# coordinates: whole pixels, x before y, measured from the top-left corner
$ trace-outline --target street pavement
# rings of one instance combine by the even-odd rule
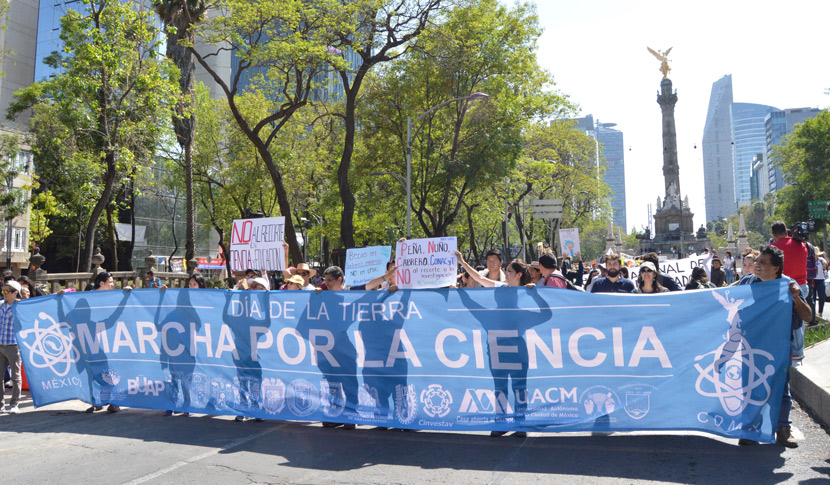
[[[699,433],[614,433],[610,435],[529,433],[526,439],[508,436],[493,439],[484,433],[407,432],[360,427],[355,431],[322,428],[319,423],[269,421],[236,423],[231,418],[199,415],[164,417],[159,411],[127,409],[115,414],[83,414],[87,405],[75,400],[34,409],[27,392],[20,415],[0,415],[0,476],[3,484],[54,483],[112,484],[117,483],[233,484],[238,483],[506,483],[655,483],[830,483],[830,434],[796,404],[792,414],[794,433],[801,447],[789,450],[776,445],[738,446],[735,441]]]

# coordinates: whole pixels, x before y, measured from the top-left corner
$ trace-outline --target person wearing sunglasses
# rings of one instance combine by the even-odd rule
[[[656,278],[657,272],[653,263],[649,262],[645,262],[640,266],[637,280],[638,286],[637,293],[645,294],[654,293],[664,293],[669,291],[668,289],[659,284]]]
[[[301,277],[304,282],[302,286],[302,290],[316,290],[316,287],[308,281],[316,275],[317,271],[304,262],[299,263],[296,267],[289,267],[289,260],[288,256],[289,252],[289,247],[287,243],[283,241],[283,245],[285,258],[284,265],[287,269],[283,271],[284,280],[287,281],[292,277],[296,275]]]
[[[21,291],[21,285],[13,280],[8,280],[3,287],[3,302],[0,306],[0,369],[5,369],[7,365],[11,368],[12,388],[12,394],[8,414],[16,414],[20,412],[18,405],[19,403],[22,385],[21,368],[21,359],[14,331],[14,305]],[[0,385],[0,412],[6,412],[5,401],[5,388]]]

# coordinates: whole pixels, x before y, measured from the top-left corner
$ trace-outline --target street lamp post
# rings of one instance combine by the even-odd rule
[[[407,134],[406,157],[406,172],[405,185],[407,201],[406,202],[406,215],[407,239],[411,238],[411,158],[412,138],[417,135],[423,125],[419,125],[413,134],[412,131],[412,122],[411,117],[407,116]],[[489,99],[489,95],[481,92],[477,92],[467,96],[457,97],[446,101],[432,107],[420,114],[413,123],[417,125],[426,115],[452,103],[458,101],[472,101],[480,99]]]

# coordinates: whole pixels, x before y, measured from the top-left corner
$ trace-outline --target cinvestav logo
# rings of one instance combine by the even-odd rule
[[[725,412],[730,416],[736,416],[742,413],[748,405],[763,406],[769,400],[771,389],[768,381],[775,371],[773,356],[766,351],[752,348],[746,339],[740,325],[741,321],[739,309],[744,300],[730,299],[728,290],[722,296],[713,290],[712,296],[718,300],[727,312],[727,321],[730,325],[725,342],[712,351],[696,357],[695,367],[699,374],[696,383],[696,390],[700,395],[718,398]],[[761,397],[757,395],[753,396],[758,390]],[[706,363],[702,367],[700,362]]]
[[[44,312],[40,312],[34,322],[34,328],[23,330],[18,334],[23,339],[22,343],[29,351],[29,364],[34,368],[49,368],[56,376],[63,377],[69,373],[73,365],[80,360],[80,353],[74,344],[69,325],[65,323],[58,323],[50,316]],[[41,327],[41,321],[48,322],[48,326]],[[30,336],[34,336],[34,340],[30,342]]]

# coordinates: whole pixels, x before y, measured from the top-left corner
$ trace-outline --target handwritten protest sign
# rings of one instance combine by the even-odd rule
[[[699,267],[703,267],[709,275],[711,266],[712,254],[707,255],[694,255],[688,258],[677,260],[664,260],[659,262],[660,273],[666,277],[673,278],[682,289],[691,281],[691,274],[694,268]],[[630,278],[637,281],[639,270],[639,266],[629,268]]]
[[[396,250],[396,278],[397,286],[402,289],[423,288],[436,288],[445,287],[455,284],[457,275],[457,261],[455,255],[457,247],[457,241],[455,237],[443,237],[441,238],[415,239],[397,243]]]
[[[248,269],[275,271],[284,269],[284,250],[283,245],[285,217],[272,217],[268,218],[246,219],[234,220],[232,228],[230,254],[232,271],[244,271]]]
[[[559,229],[559,237],[561,249],[561,256],[571,256],[573,259],[577,254],[581,252],[580,246],[579,229],[577,228]]]
[[[350,287],[363,285],[375,278],[384,274],[386,270],[386,265],[389,261],[391,256],[391,246],[372,246],[374,247],[356,248],[348,249],[347,252],[345,270],[345,284]]]

